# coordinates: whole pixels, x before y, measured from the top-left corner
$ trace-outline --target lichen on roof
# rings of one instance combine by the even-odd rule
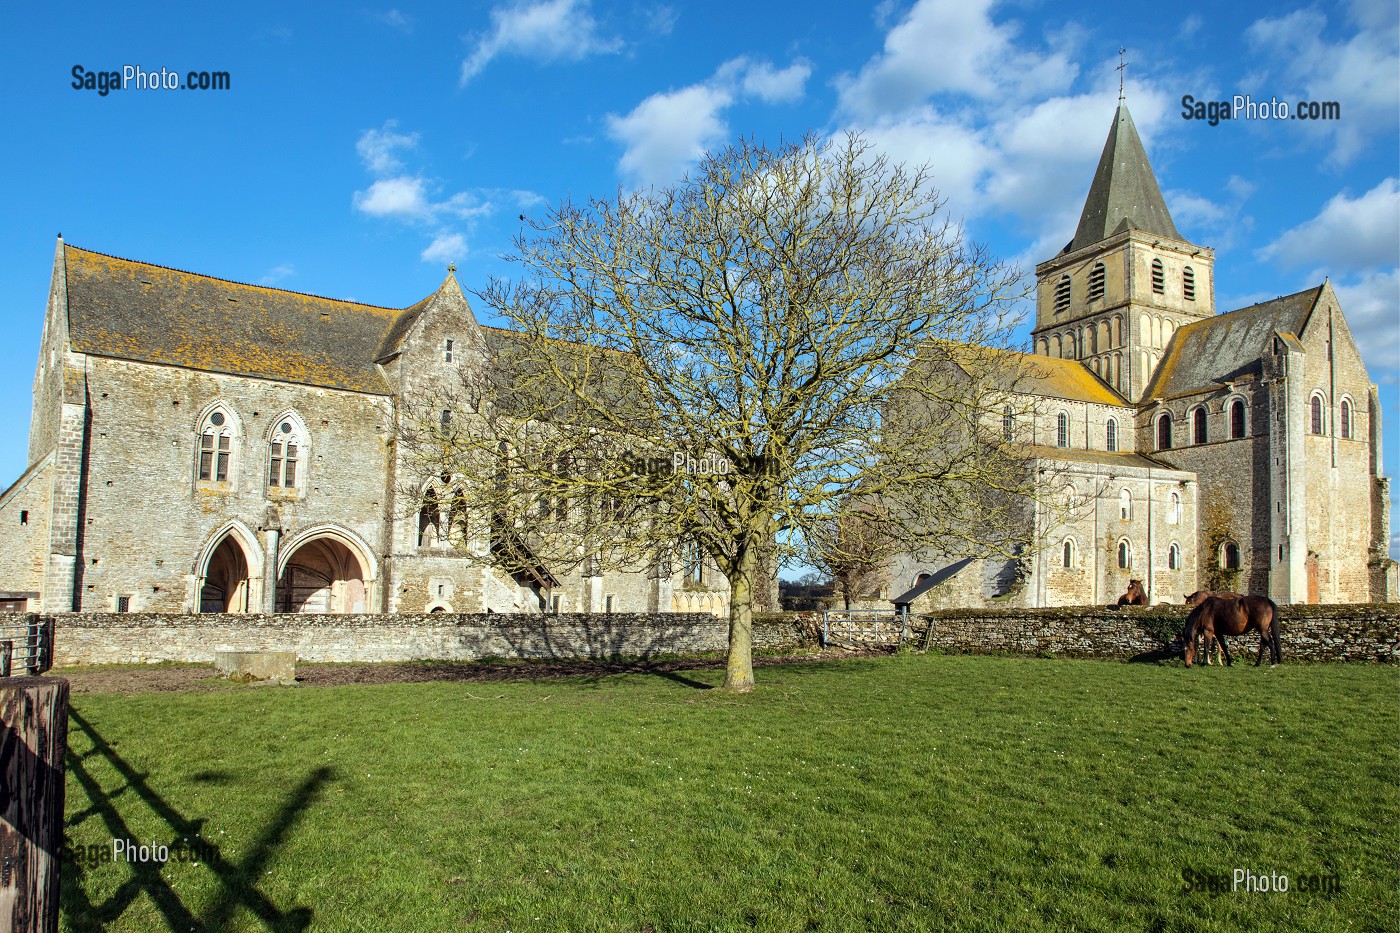
[[[1267,355],[1275,334],[1299,335],[1322,292],[1322,285],[1286,296],[1187,324],[1177,329],[1144,395],[1145,399],[1168,399],[1216,389],[1225,383],[1259,375],[1262,357]]]
[[[984,370],[996,386],[1004,391],[1124,407],[1129,407],[1129,403],[1081,361],[1056,358],[1018,351],[945,342],[939,345],[959,364],[970,371]],[[979,358],[987,362],[979,366]]]
[[[389,391],[375,365],[378,349],[402,310],[229,281],[64,245],[70,339],[74,350],[96,355],[385,395]]]

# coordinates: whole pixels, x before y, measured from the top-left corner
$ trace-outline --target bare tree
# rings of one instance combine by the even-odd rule
[[[731,612],[726,687],[752,689],[752,595],[769,553],[789,565],[811,552],[806,544],[858,491],[911,543],[936,540],[942,549],[1010,548],[997,523],[1004,499],[1026,493],[1025,458],[999,435],[1004,380],[989,375],[1020,357],[984,349],[1006,344],[1013,303],[1024,294],[1019,278],[941,218],[927,170],[892,165],[855,135],[833,142],[813,138],[773,148],[746,141],[707,156],[691,176],[673,187],[575,204],[566,201],[527,223],[516,244],[517,278],[492,281],[478,296],[513,325],[495,344],[496,372],[405,417],[401,440],[426,473],[449,472],[470,478],[467,508],[491,517],[492,559],[553,562],[561,567],[670,569],[681,547],[698,546],[728,578]],[[448,408],[471,412],[445,428],[430,416]]]
[[[887,579],[891,559],[907,549],[897,523],[874,502],[858,502],[814,522],[806,538],[809,550],[808,560],[829,578],[841,595],[846,609],[852,608],[852,602],[869,592]]]

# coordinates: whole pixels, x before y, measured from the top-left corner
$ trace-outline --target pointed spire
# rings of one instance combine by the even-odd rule
[[[1100,159],[1075,236],[1064,252],[1071,252],[1096,243],[1126,229],[1135,229],[1183,240],[1172,220],[1125,102],[1120,102]]]

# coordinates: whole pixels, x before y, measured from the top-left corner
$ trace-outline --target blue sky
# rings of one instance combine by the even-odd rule
[[[930,163],[950,213],[976,238],[1029,272],[1070,239],[1116,104],[1118,48],[1127,47],[1127,99],[1178,227],[1191,242],[1216,248],[1217,308],[1225,311],[1314,285],[1330,275],[1385,406],[1385,459],[1392,474],[1400,464],[1400,14],[1394,0],[1366,0],[1338,5],[1239,2],[1182,16],[1143,5],[957,2],[642,3],[528,2],[325,7],[275,4],[4,4],[0,11],[0,116],[8,128],[0,155],[0,328],[0,488],[24,470],[33,373],[56,235],[89,249],[227,278],[395,307],[407,306],[437,288],[450,261],[468,290],[500,272],[520,215],[555,201],[677,180],[701,151],[749,135],[766,141],[859,128],[897,160]],[[1207,122],[1182,119],[1180,99],[1195,98],[1340,102],[1340,121]],[[73,66],[89,70],[228,71],[228,91],[77,90]]]

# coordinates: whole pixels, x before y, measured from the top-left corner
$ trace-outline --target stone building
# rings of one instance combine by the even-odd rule
[[[1189,243],[1174,225],[1126,105],[1119,105],[1073,238],[1058,255],[1038,265],[1033,348],[1004,419],[1007,437],[1029,445],[1035,469],[1048,479],[1035,515],[1032,550],[1011,575],[1001,563],[975,562],[949,577],[937,555],[903,555],[893,562],[889,593],[916,605],[974,605],[993,600],[1013,605],[1045,606],[1101,603],[1117,598],[1131,577],[1144,581],[1153,602],[1174,602],[1198,587],[1266,594],[1280,603],[1394,601],[1397,568],[1389,556],[1389,489],[1382,471],[1379,399],[1329,283],[1228,313],[1216,313],[1212,249]]]
[[[0,595],[8,607],[56,611],[255,612],[727,612],[728,582],[704,561],[686,561],[675,573],[656,566],[581,575],[538,563],[492,560],[510,534],[459,507],[452,477],[406,492],[407,465],[396,441],[396,417],[435,381],[456,379],[462,367],[494,367],[511,332],[479,325],[454,277],[408,309],[389,309],[222,280],[76,248],[58,240],[35,380],[27,471],[0,496]]]

